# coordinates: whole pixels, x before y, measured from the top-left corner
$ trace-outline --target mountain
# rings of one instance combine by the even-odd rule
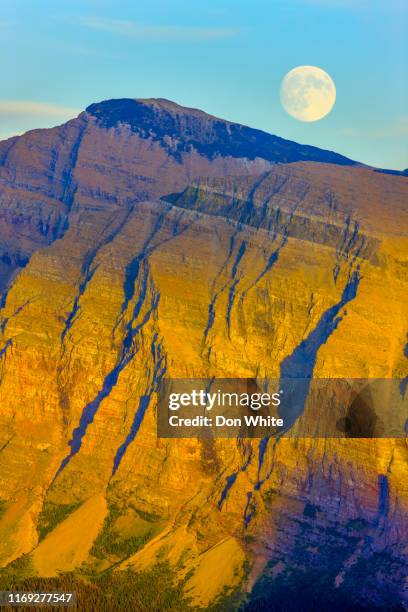
[[[336,153],[293,142],[238,124],[219,119],[196,109],[186,108],[165,99],[138,100],[122,99],[108,101],[90,105],[85,111],[97,120],[97,124],[108,129],[126,125],[135,133],[144,138],[148,138],[160,143],[169,154],[180,160],[183,153],[197,151],[201,156],[212,160],[218,156],[225,157],[255,159],[260,158],[272,163],[302,161],[316,161],[346,165],[354,165],[356,162]]]
[[[0,223],[2,234],[0,249],[0,285],[6,286],[9,278],[20,268],[25,266],[32,253],[62,236],[75,215],[71,208],[75,200],[75,208],[88,200],[106,209],[117,209],[120,214],[136,201],[159,197],[175,189],[181,189],[196,176],[221,176],[231,174],[256,174],[266,170],[274,163],[308,160],[347,165],[356,163],[335,153],[291,142],[266,133],[212,117],[201,111],[182,107],[166,100],[140,100],[122,99],[93,104],[77,118],[51,130],[36,130],[0,143],[1,194],[2,200]],[[84,164],[76,158],[88,155],[89,149],[95,149],[97,156],[91,154]],[[111,137],[106,140],[107,129]]]
[[[134,609],[160,609],[173,600],[175,609],[216,604],[222,609],[263,609],[279,599],[287,609],[364,609],[403,609],[408,539],[407,445],[402,433],[394,438],[168,439],[156,437],[156,394],[164,378],[278,378],[289,371],[320,378],[402,379],[407,375],[407,177],[378,172],[332,153],[294,143],[161,100],[114,100],[92,105],[75,119],[53,129],[36,130],[0,143],[1,352],[0,358],[0,586],[77,589],[84,609],[110,609],[126,590]],[[304,418],[319,420],[329,408],[325,403],[314,413],[305,405]]]

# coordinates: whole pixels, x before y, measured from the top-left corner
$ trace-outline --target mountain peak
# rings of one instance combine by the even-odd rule
[[[210,117],[215,120],[217,118],[199,109],[183,106],[171,100],[164,98],[140,98],[133,101],[140,103],[155,109],[180,114],[185,114],[196,115],[204,117]]]
[[[132,124],[136,121],[143,122],[150,118],[154,117],[157,123],[163,120],[163,116],[171,117],[193,117],[218,121],[223,121],[198,109],[183,106],[173,101],[163,98],[140,98],[138,99],[126,98],[120,99],[112,99],[92,104],[86,108],[86,112],[97,117],[99,121],[107,124],[120,122]],[[225,120],[224,123],[230,123]]]
[[[182,154],[195,150],[201,155],[211,159],[220,156],[253,160],[257,158],[263,159],[271,163],[287,163],[299,161],[311,161],[353,166],[356,162],[334,152],[307,145],[302,145],[259,130],[212,116],[201,110],[185,107],[164,98],[140,99],[123,98],[104,101],[92,104],[86,108],[86,112],[93,117],[101,128],[109,129],[127,126],[140,137],[157,141],[180,162]]]
[[[133,112],[142,107],[159,112],[169,112],[174,114],[191,115],[195,115],[217,119],[217,118],[200,109],[184,106],[174,101],[164,98],[120,98],[118,99],[111,99],[92,104],[86,108],[86,111],[92,114],[98,109],[106,111],[113,110],[119,110],[128,111],[133,108]]]

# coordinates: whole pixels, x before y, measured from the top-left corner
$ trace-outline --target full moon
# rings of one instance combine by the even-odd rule
[[[300,121],[309,122],[320,120],[330,112],[335,104],[336,96],[336,89],[333,81],[329,74],[320,68],[313,66],[298,66],[287,73],[283,79],[281,84],[280,95],[281,104],[288,114]]]

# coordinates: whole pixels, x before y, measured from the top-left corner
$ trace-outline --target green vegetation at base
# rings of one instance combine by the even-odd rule
[[[29,555],[23,555],[12,562],[4,568],[0,568],[0,591],[5,591],[10,590],[9,585],[13,583],[17,577],[21,582],[32,575],[34,571],[32,565]]]
[[[6,502],[2,500],[0,500],[0,518],[2,517],[6,510]]]
[[[102,560],[109,556],[113,556],[124,559],[130,556],[142,548],[147,541],[152,537],[153,530],[149,530],[141,535],[134,535],[127,537],[123,537],[119,532],[114,529],[114,524],[121,514],[119,510],[116,506],[112,505],[109,509],[109,513],[105,519],[103,527],[93,544],[90,553],[95,557]]]
[[[39,541],[43,540],[48,533],[49,533],[70,514],[76,510],[80,506],[82,502],[80,502],[69,504],[57,504],[50,502],[46,502],[43,507],[38,519],[37,529],[39,537]]]
[[[155,523],[159,522],[163,519],[160,516],[151,512],[144,511],[136,507],[132,504],[129,504],[129,508],[133,509],[139,517],[146,521],[146,522]]]
[[[351,566],[346,564],[356,546],[355,539],[342,539],[328,548],[322,550],[317,562],[314,558],[315,552],[308,547],[297,550],[290,563],[285,565],[283,561],[275,559],[269,562],[262,574],[255,584],[244,606],[236,609],[246,612],[259,612],[265,610],[269,612],[314,612],[318,610],[334,612],[404,612],[401,596],[400,587],[406,576],[406,565],[403,558],[397,559],[384,552],[362,551]],[[379,585],[387,579],[389,587],[379,595]],[[313,542],[311,531],[308,541]],[[335,580],[340,575],[342,580]],[[281,566],[278,572],[277,565]]]
[[[206,609],[206,612],[236,612],[245,610],[245,606],[248,601],[248,594],[244,592],[239,589],[232,592],[227,592],[223,593],[218,597],[214,603],[209,605]]]
[[[6,581],[4,575],[0,571],[0,584],[2,590],[16,590],[50,592],[54,591],[67,592],[75,592],[77,600],[77,609],[86,612],[113,612],[111,610],[147,612],[186,612],[190,610],[189,601],[183,594],[184,582],[175,584],[174,575],[168,563],[162,562],[152,567],[151,571],[135,572],[130,570],[104,573],[98,577],[93,577],[92,582],[79,578],[75,573],[69,573],[53,578],[39,578],[33,577],[25,580],[9,574]],[[54,607],[53,610],[67,610],[67,608]],[[20,607],[19,610],[30,610],[34,609]]]

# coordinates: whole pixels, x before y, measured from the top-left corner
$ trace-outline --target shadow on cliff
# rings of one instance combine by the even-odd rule
[[[337,429],[342,432],[346,438],[376,438],[381,437],[384,432],[384,426],[381,420],[376,413],[374,406],[374,399],[369,385],[366,385],[354,398],[348,407],[346,415],[337,421]]]

